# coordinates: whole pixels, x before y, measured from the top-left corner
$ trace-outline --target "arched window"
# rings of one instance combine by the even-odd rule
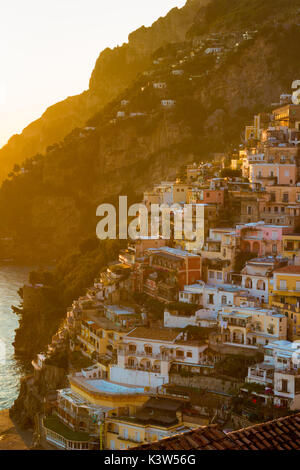
[[[246,242],[243,243],[243,251],[248,252],[252,251],[250,249],[250,243],[246,241]]]
[[[130,367],[134,367],[136,363],[136,361],[134,357],[129,357],[128,360],[128,366]]]
[[[260,290],[265,290],[265,282],[262,280],[258,280],[257,285],[257,289]]]
[[[249,278],[247,278],[245,282],[245,288],[253,289],[252,288],[252,280]]]

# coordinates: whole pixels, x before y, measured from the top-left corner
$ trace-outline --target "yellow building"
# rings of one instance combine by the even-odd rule
[[[273,273],[273,283],[270,283],[270,292],[269,301],[270,305],[276,307],[287,317],[288,323],[288,340],[293,341],[300,338],[300,266],[288,266],[276,269]]]
[[[70,387],[58,391],[56,411],[51,415],[44,418],[43,425],[45,437],[48,443],[57,448],[71,450],[105,449],[106,445],[106,438],[105,421],[107,416],[125,416],[134,415],[137,408],[141,407],[148,399],[143,387],[131,386],[108,381],[101,378],[101,370],[93,366],[69,377]]]
[[[135,326],[137,317],[134,310],[126,307],[122,307],[114,305],[105,305],[103,313],[96,312],[87,313],[81,321],[80,332],[77,337],[79,348],[83,354],[97,361],[98,365],[103,371],[103,377],[108,377],[108,366],[113,356],[117,351],[117,345],[123,338],[124,334]]]
[[[121,415],[114,417],[111,412],[106,420],[106,448],[112,450],[119,450],[133,447],[139,444],[152,442],[167,437],[189,430],[192,427],[198,427],[201,423],[185,425],[184,418],[183,409],[186,404],[183,400],[177,400],[159,397],[152,397],[140,408],[136,410],[135,414],[128,416]]]
[[[277,301],[273,301],[272,306],[277,308],[281,314],[285,315],[287,319],[287,339],[292,342],[300,340],[300,307],[296,305],[287,304]]]
[[[300,234],[292,234],[290,235],[283,235],[282,239],[283,247],[282,255],[287,258],[291,259],[295,262],[299,263],[300,259]]]
[[[270,284],[270,302],[277,301],[282,303],[287,304],[297,305],[300,301],[300,266],[284,266],[286,267],[276,268],[273,273],[273,280]]]

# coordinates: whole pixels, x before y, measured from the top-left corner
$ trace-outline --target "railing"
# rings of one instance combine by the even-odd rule
[[[153,367],[146,368],[136,365],[132,365],[126,364],[125,367],[125,369],[141,371],[146,372],[150,372],[160,374],[161,372],[161,370],[156,368],[151,368]]]
[[[131,442],[136,443],[142,443],[143,441],[141,439],[137,439],[133,437],[127,436],[129,437],[124,436],[120,436],[119,434],[118,439],[118,440]]]
[[[152,359],[167,360],[168,360],[175,357],[170,353],[171,354],[156,354],[148,352],[142,351],[135,351],[123,350],[119,350],[118,353],[118,355],[127,357],[129,356],[144,357]]]

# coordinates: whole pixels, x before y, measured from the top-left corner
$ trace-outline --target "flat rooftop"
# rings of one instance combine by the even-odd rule
[[[196,255],[187,251],[169,247],[165,246],[157,248],[150,248],[146,251],[152,252],[150,251],[157,252],[166,253],[171,255],[183,257],[199,257],[199,255]]]
[[[69,376],[70,383],[78,386],[84,389],[89,392],[94,393],[101,395],[111,395],[115,396],[120,395],[129,395],[144,394],[145,392],[144,387],[140,387],[122,384],[102,379],[98,379],[86,378],[82,375],[74,376]]]

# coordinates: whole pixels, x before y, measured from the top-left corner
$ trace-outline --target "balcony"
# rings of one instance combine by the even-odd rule
[[[142,367],[137,364],[138,365],[133,365],[125,364],[125,369],[140,371],[151,373],[153,373],[160,374],[161,372],[160,367],[159,369],[155,367]]]
[[[169,354],[152,353],[144,351],[134,351],[124,350],[120,350],[119,352],[118,350],[118,355],[128,357],[128,356],[141,357],[143,358],[144,357],[152,359],[165,360],[167,360],[172,357],[171,353]]]
[[[143,442],[141,439],[138,439],[134,437],[130,436],[120,436],[119,434],[118,439],[118,440],[130,442],[140,444]]]

